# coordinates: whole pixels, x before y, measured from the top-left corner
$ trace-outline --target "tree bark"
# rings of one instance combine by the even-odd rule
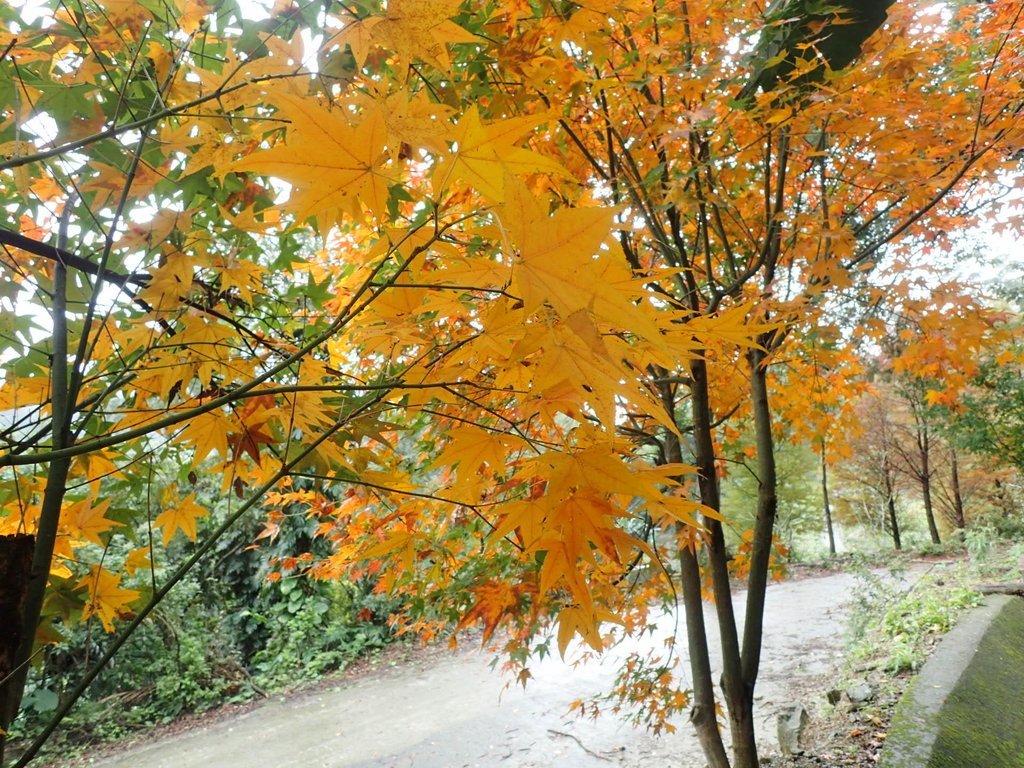
[[[53,460],[48,468],[32,554],[19,629],[19,643],[14,655],[11,674],[5,679],[0,695],[6,725],[11,722],[19,710],[33,653],[35,636],[42,612],[68,479],[71,463],[70,457]],[[69,426],[74,405],[70,400],[68,360],[67,295],[67,269],[63,263],[54,264],[52,320],[53,356],[50,387],[52,447],[57,451],[74,443]],[[62,219],[57,246],[65,249],[68,218],[66,214]]]
[[[894,483],[890,466],[886,463],[883,467],[883,471],[886,495],[886,503],[890,527],[895,549],[898,551],[902,550],[901,538],[896,511]]]
[[[757,768],[758,764],[752,707],[752,693],[748,695],[743,675],[742,658],[731,593],[731,585],[728,572],[728,556],[721,522],[706,516],[703,521],[708,531],[707,549],[722,655],[722,686],[729,719],[734,768]],[[706,364],[701,358],[691,363],[691,404],[694,429],[695,462],[699,472],[698,483],[702,503],[718,512],[721,508],[719,486],[714,447],[712,421]]]
[[[922,489],[922,495],[929,532],[933,544],[940,545],[941,541],[933,509],[931,486],[930,443],[930,437],[927,424],[921,415],[917,420],[917,443],[919,452],[921,469],[920,478]]]
[[[28,534],[15,534],[0,537],[0,681],[8,681],[17,666],[17,652],[21,645],[23,632],[22,618],[28,587],[35,537]],[[14,687],[6,683],[0,689],[0,766],[4,765],[4,733],[12,723],[17,713],[17,704],[13,695]]]
[[[834,556],[837,554],[829,495],[826,450],[823,444],[821,458],[821,483],[825,522],[826,530],[828,538],[830,555]]]
[[[693,689],[693,700],[690,710],[690,720],[693,725],[709,768],[731,768],[721,733],[718,726],[713,680],[704,620],[700,570],[695,551],[684,546],[679,553],[681,590],[683,598],[690,666]]]
[[[764,605],[778,504],[777,495],[777,474],[767,382],[766,352],[760,348],[753,348],[748,353],[757,458],[757,515],[754,526],[750,564],[742,650],[742,665],[745,705],[752,713],[754,690],[758,674],[762,644]]]
[[[960,484],[958,465],[958,457],[955,450],[951,450],[951,483],[953,495],[955,524],[958,530],[962,533],[966,527],[964,507]]]
[[[684,609],[693,696],[690,717],[709,768],[730,768],[729,762],[721,732],[718,726],[713,679],[703,609],[703,597],[700,570],[695,546],[683,546],[678,553],[680,568],[680,582]],[[666,459],[670,463],[683,464],[682,450],[678,436],[670,433],[665,438]],[[673,395],[666,386],[661,392],[661,399],[669,416],[675,419],[675,403]]]

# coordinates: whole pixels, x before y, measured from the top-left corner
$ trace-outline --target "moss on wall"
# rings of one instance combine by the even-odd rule
[[[977,651],[955,689],[950,693],[937,718],[938,733],[927,768],[1024,768],[1024,599],[1014,599],[1002,610],[982,638]]]

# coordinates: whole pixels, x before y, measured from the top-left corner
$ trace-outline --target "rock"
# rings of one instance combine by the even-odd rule
[[[801,752],[800,741],[808,722],[808,714],[805,708],[798,703],[781,707],[777,720],[777,733],[780,750],[785,755],[797,754]]]
[[[845,690],[846,695],[850,702],[855,705],[860,705],[872,699],[875,693],[872,688],[867,682],[862,682],[857,684],[852,685]]]

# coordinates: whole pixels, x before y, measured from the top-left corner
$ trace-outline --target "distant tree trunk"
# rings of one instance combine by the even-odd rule
[[[890,467],[886,464],[883,469],[884,481],[889,525],[894,544],[896,550],[902,550],[900,531],[896,511],[896,505],[894,481]]]
[[[821,484],[826,528],[829,544],[829,549],[830,555],[837,555],[829,496],[826,451],[825,447],[823,444],[821,458]]]
[[[958,458],[955,450],[951,450],[951,481],[954,511],[954,522],[962,537],[966,525],[963,501],[961,492],[958,465]]]
[[[994,479],[995,493],[1004,518],[1010,518],[1016,514],[1016,506],[1011,496],[1007,491],[1005,485],[998,477]]]
[[[921,483],[923,500],[927,522],[932,543],[937,545],[942,544],[938,530],[934,513],[932,499],[930,453],[930,437],[927,424],[921,416],[917,420],[917,443],[920,460],[920,472],[919,479]]]

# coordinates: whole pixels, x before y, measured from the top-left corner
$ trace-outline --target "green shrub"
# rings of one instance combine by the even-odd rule
[[[325,673],[340,669],[362,654],[382,647],[392,639],[391,630],[383,618],[391,611],[385,611],[383,599],[358,586],[315,582],[302,579],[285,579],[276,586],[285,599],[270,603],[263,614],[253,616],[267,628],[266,645],[252,656],[250,663],[261,684],[274,687],[321,676]]]

